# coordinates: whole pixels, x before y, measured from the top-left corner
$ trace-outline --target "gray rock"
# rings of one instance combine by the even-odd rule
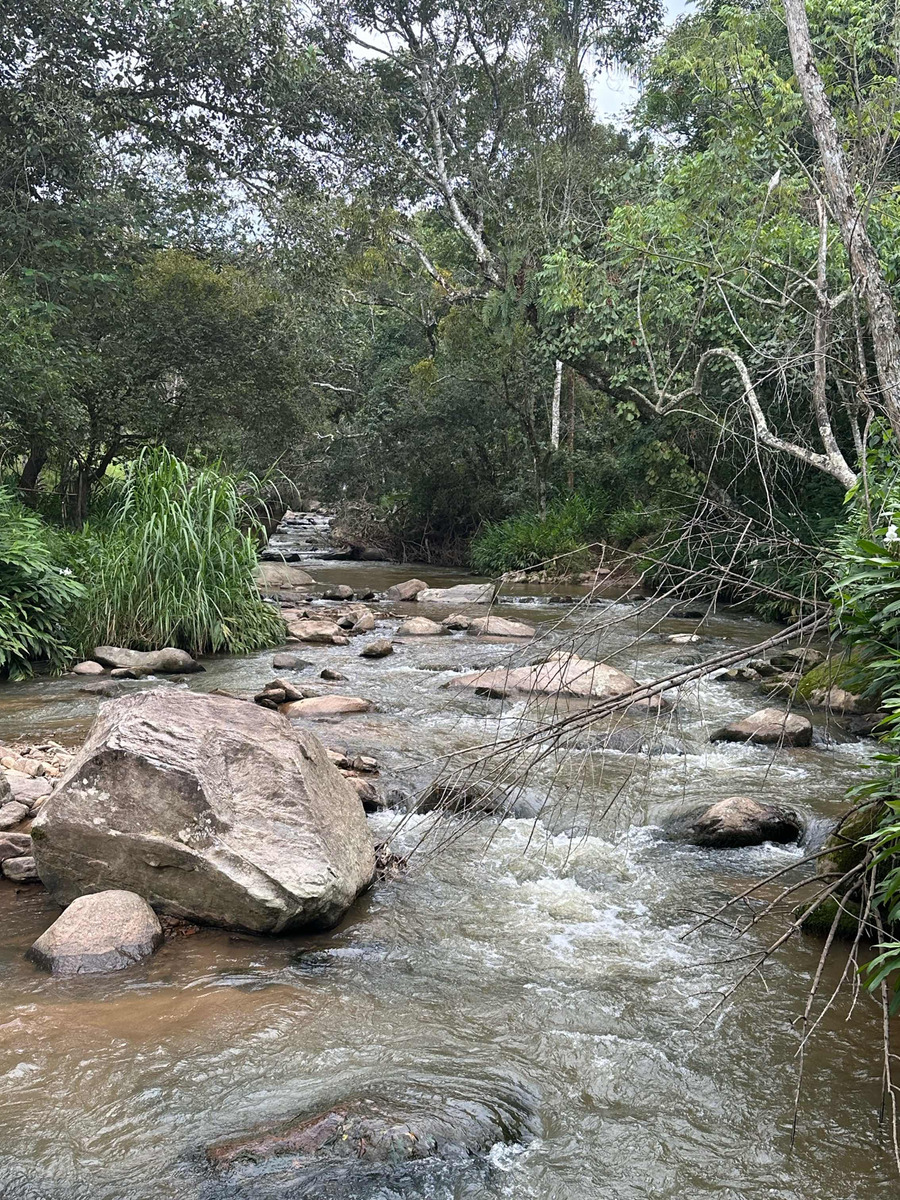
[[[332,682],[345,681],[347,677],[338,671],[331,668],[325,668],[320,673],[320,678]],[[295,700],[303,697],[293,697]]]
[[[735,722],[710,735],[710,742],[747,742],[761,744],[780,744],[793,747],[809,746],[812,741],[812,725],[808,719],[796,713],[789,713],[776,708],[767,708],[758,711],[743,720]]]
[[[16,801],[10,801],[0,806],[0,830],[5,831],[13,828],[18,825],[28,817],[29,813],[29,808],[23,804]]]
[[[776,676],[781,673],[780,668],[776,667],[769,659],[763,658],[756,658],[748,661],[747,665],[751,668],[756,671],[761,678],[768,678]]]
[[[772,842],[783,844],[798,842],[803,832],[803,824],[797,813],[787,807],[761,803],[749,797],[730,797],[685,817],[685,837],[696,845],[711,848],[736,848]]]
[[[314,665],[311,661],[303,658],[299,655],[290,653],[279,653],[274,656],[272,662],[273,668],[277,670],[303,670]]]
[[[441,623],[444,628],[453,631],[463,631],[468,630],[472,622],[470,618],[464,614],[455,613],[444,619]]]
[[[416,599],[420,602],[447,603],[491,603],[494,596],[494,584],[472,584],[470,585],[458,585],[447,588],[429,588],[419,593]]]
[[[3,875],[8,879],[15,882],[40,882],[34,858],[30,856],[12,857],[4,860],[2,865]]]
[[[376,659],[388,656],[394,652],[394,647],[389,639],[381,638],[370,643],[361,650],[360,655],[362,657]]]
[[[307,572],[296,566],[280,562],[266,561],[259,564],[257,575],[257,581],[261,590],[300,589],[313,585],[315,581]]]
[[[376,621],[374,615],[370,612],[366,612],[358,617],[352,626],[352,632],[358,634],[362,634],[370,632],[375,629]]]
[[[10,859],[30,855],[32,846],[30,834],[6,832],[0,834],[0,862]]]
[[[770,663],[776,670],[786,672],[805,672],[825,661],[825,655],[821,652],[808,647],[796,647],[770,655]]]
[[[750,682],[758,680],[760,677],[758,672],[753,668],[748,665],[746,666],[738,666],[727,668],[713,674],[712,678],[716,680],[723,680],[743,682]]]
[[[325,589],[322,594],[324,599],[340,601],[352,600],[354,596],[354,590],[347,585],[340,584],[331,586]]]
[[[162,912],[201,923],[264,933],[333,926],[373,876],[373,842],[354,791],[330,762],[322,744],[308,732],[296,730],[277,712],[218,696],[153,689],[110,703],[100,713],[86,743],[33,825],[34,852],[41,878],[60,904],[86,892],[116,888],[135,891]]]
[[[6,772],[0,767],[0,806],[4,805],[14,798],[12,792],[12,788],[10,780]],[[27,775],[22,778],[29,778]]]
[[[89,660],[77,663],[72,669],[72,674],[83,676],[102,675],[104,672],[104,668],[100,663]]]
[[[418,579],[412,579],[392,586],[385,591],[385,599],[392,601],[415,601],[420,593],[428,589],[428,583]]]
[[[53,924],[37,939],[28,952],[28,957],[42,968],[59,977],[105,972],[123,969],[153,953],[163,941],[163,934],[159,919],[147,902],[135,893],[123,890],[109,890],[76,898]]]
[[[433,636],[445,634],[449,631],[438,623],[423,617],[413,617],[403,622],[397,629],[397,637],[412,637]]]
[[[93,658],[104,667],[113,668],[126,668],[147,674],[167,674],[190,673],[204,670],[201,665],[187,652],[173,647],[168,647],[160,650],[143,652],[112,646],[99,646],[94,649]]]
[[[24,805],[30,809],[36,802],[51,794],[53,789],[51,784],[45,777],[31,777],[18,772],[10,772],[8,778],[11,790],[11,798]]]
[[[509,620],[498,616],[493,615],[486,617],[472,618],[468,628],[468,634],[473,636],[523,638],[532,638],[536,631],[534,627],[526,623]]]

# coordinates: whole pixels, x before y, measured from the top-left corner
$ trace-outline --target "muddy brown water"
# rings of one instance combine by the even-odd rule
[[[813,748],[780,752],[707,742],[708,730],[765,703],[751,684],[708,681],[691,687],[647,734],[687,752],[646,757],[576,750],[539,768],[527,788],[552,800],[539,821],[509,819],[425,843],[407,875],[375,887],[329,935],[263,941],[211,930],[166,945],[148,962],[112,976],[53,981],[26,962],[23,952],[57,913],[40,888],[0,887],[0,1197],[52,1200],[198,1200],[302,1196],[289,1164],[233,1182],[212,1180],[201,1163],[204,1145],[247,1128],[370,1093],[485,1098],[515,1094],[528,1106],[532,1137],[522,1146],[496,1145],[485,1160],[449,1170],[436,1164],[343,1182],[345,1197],[519,1200],[839,1200],[897,1195],[886,1137],[879,1126],[880,1017],[870,1000],[838,1005],[808,1052],[796,1147],[789,1147],[800,1011],[818,952],[815,941],[798,940],[710,1021],[700,1021],[740,967],[723,961],[741,950],[718,929],[684,937],[698,913],[801,855],[798,849],[770,847],[712,853],[672,844],[660,834],[661,820],[688,805],[741,792],[792,803],[816,826],[839,810],[845,788],[863,776],[871,747],[818,728]],[[406,642],[385,661],[359,659],[360,639],[345,647],[302,647],[313,678],[326,663],[349,677],[332,689],[371,698],[374,712],[312,726],[326,743],[378,756],[391,784],[414,793],[435,773],[434,758],[481,743],[530,719],[521,706],[453,692],[453,674],[534,652],[457,636]],[[560,588],[520,588],[497,611],[541,625],[542,646],[573,638],[581,654],[609,659],[642,680],[671,668],[667,633],[693,631],[697,620],[653,620],[613,597],[573,612],[546,599]],[[76,746],[101,701],[79,691],[77,681],[44,679],[0,688],[0,742],[52,736]],[[437,585],[468,580],[454,572],[377,564],[314,563],[315,578],[375,590],[416,574]],[[271,653],[207,661],[207,672],[178,687],[249,689],[272,678]],[[703,653],[758,640],[771,630],[750,618],[716,616],[702,625]],[[431,830],[432,816],[406,819],[397,847],[413,847]],[[391,811],[370,819],[379,838],[389,834],[399,815]]]

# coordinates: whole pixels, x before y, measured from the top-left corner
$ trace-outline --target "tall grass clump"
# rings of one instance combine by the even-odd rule
[[[585,568],[591,560],[590,544],[596,540],[596,531],[601,515],[594,505],[576,495],[548,507],[545,514],[524,514],[486,525],[473,540],[470,549],[470,564],[479,574],[498,575],[510,571],[549,566],[554,559],[561,558],[560,567],[564,572]]]
[[[30,674],[34,661],[45,661],[55,670],[61,670],[73,653],[66,632],[73,607],[83,597],[83,589],[64,562],[57,536],[38,515],[23,507],[7,488],[0,490],[0,676],[18,678]]]
[[[91,586],[79,612],[78,643],[84,649],[102,643],[146,650],[176,645],[195,654],[212,652],[244,653],[280,642],[285,630],[279,613],[261,599],[256,586],[258,529],[251,507],[253,497],[236,477],[216,465],[193,468],[164,449],[151,449],[126,465],[107,513],[100,525],[86,528],[73,537],[80,575]]]

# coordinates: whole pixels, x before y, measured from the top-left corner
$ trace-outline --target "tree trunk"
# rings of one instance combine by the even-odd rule
[[[853,276],[866,308],[882,403],[896,438],[900,443],[900,336],[895,308],[874,247],[868,235],[864,211],[859,205],[848,170],[838,128],[815,59],[804,0],[784,0],[787,29],[793,63],[800,90],[819,150],[826,191],[846,248]]]
[[[570,371],[568,398],[567,429],[567,450],[569,461],[567,481],[569,493],[574,492],[574,469],[573,460],[575,444],[575,397],[576,381],[574,371]]]
[[[551,432],[550,439],[551,447],[554,451],[559,448],[560,440],[560,410],[562,383],[563,362],[558,359],[555,364],[555,373],[551,417]]]
[[[33,507],[35,501],[35,495],[38,479],[47,459],[47,453],[44,447],[36,443],[32,443],[28,457],[23,467],[18,484],[18,488],[24,502]]]

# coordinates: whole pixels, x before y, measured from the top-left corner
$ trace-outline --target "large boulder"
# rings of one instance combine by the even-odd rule
[[[280,562],[264,561],[259,564],[257,574],[257,582],[261,590],[304,589],[314,584],[315,580],[306,571],[295,565]]]
[[[686,817],[685,834],[688,840],[699,846],[709,848],[737,848],[772,842],[784,844],[797,842],[803,834],[803,822],[795,811],[785,806],[761,803],[751,798],[738,796],[724,799]]]
[[[418,579],[412,579],[389,587],[384,594],[386,600],[406,602],[415,601],[420,594],[428,589],[428,583]]]
[[[416,598],[420,602],[447,603],[491,603],[494,597],[494,586],[490,584],[473,584],[469,585],[458,585],[447,588],[429,588],[420,592]]]
[[[282,714],[224,697],[185,692],[147,691],[108,703],[100,713],[84,746],[32,827],[34,851],[41,879],[62,905],[82,894],[118,887],[139,893],[158,910],[197,922],[260,933],[332,926],[371,880],[375,866],[372,840],[355,793],[331,763],[321,743],[311,734],[294,729]]]
[[[536,631],[534,627],[526,623],[509,620],[499,616],[493,616],[475,618],[470,621],[467,628],[469,635],[488,637],[532,638]]]
[[[132,892],[121,890],[111,890],[77,897],[56,921],[37,939],[28,952],[28,958],[55,976],[69,976],[118,970],[125,968],[153,953],[163,941],[163,932],[156,914],[144,899]]]
[[[812,741],[812,723],[801,715],[774,708],[764,708],[711,734],[710,741],[715,742],[719,741],[764,744],[780,744],[793,747],[809,746]]]
[[[449,631],[440,624],[424,617],[413,617],[405,621],[397,628],[397,637],[417,637],[443,635]]]
[[[156,651],[142,652],[114,646],[99,646],[94,649],[92,656],[96,662],[107,668],[123,668],[146,674],[182,674],[204,670],[188,652],[170,646]]]
[[[552,654],[543,662],[529,666],[493,668],[456,677],[444,686],[472,690],[479,694],[501,695],[516,692],[532,694],[552,694],[599,699],[610,699],[624,694],[638,687],[637,682],[622,671],[607,664],[581,659],[575,654]]]

